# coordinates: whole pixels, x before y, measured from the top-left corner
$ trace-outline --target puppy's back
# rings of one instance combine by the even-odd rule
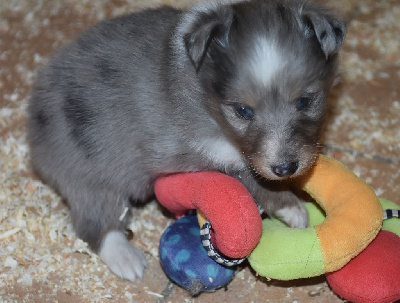
[[[142,11],[101,22],[82,34],[74,41],[55,54],[39,73],[32,92],[29,107],[28,129],[32,163],[37,172],[52,185],[58,187],[52,180],[62,180],[64,175],[70,178],[88,176],[106,174],[112,165],[121,167],[129,163],[116,163],[117,159],[125,159],[130,162],[134,161],[133,156],[140,157],[139,152],[130,148],[129,144],[136,147],[134,140],[138,140],[138,133],[145,134],[148,123],[140,121],[149,115],[142,110],[156,107],[149,104],[163,98],[163,91],[161,66],[166,66],[166,54],[171,32],[180,14],[180,10],[164,7],[159,9]],[[129,124],[133,119],[135,124]],[[132,152],[129,156],[124,153]]]

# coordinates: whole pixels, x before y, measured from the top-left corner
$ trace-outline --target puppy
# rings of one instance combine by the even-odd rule
[[[278,182],[304,173],[312,166],[316,156],[327,105],[326,97],[337,76],[338,52],[345,35],[345,25],[324,7],[305,0],[244,1],[205,2],[185,11],[167,7],[142,11],[101,22],[81,35],[78,39],[59,51],[39,73],[32,92],[29,108],[28,133],[33,169],[50,185],[56,189],[70,207],[74,227],[78,236],[87,242],[116,275],[132,281],[142,277],[146,263],[144,254],[127,240],[124,233],[130,215],[120,220],[121,213],[134,202],[146,201],[153,196],[153,185],[158,176],[176,172],[214,170],[229,174],[242,182],[270,216],[278,216],[293,227],[306,227],[307,215],[298,198],[284,187],[284,182]]]

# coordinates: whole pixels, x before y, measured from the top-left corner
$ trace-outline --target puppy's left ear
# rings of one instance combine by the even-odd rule
[[[180,35],[183,37],[186,51],[196,70],[199,71],[206,56],[210,48],[213,44],[222,50],[228,47],[229,43],[229,34],[231,25],[234,17],[233,9],[228,5],[224,5],[212,3],[208,3],[196,6],[187,12],[182,21],[180,31],[181,31]]]
[[[345,37],[346,31],[346,27],[343,21],[342,21],[327,10],[319,7],[311,7],[309,8],[304,8],[302,15],[302,21],[304,28],[306,36],[311,36],[315,34],[318,41],[319,41],[322,50],[327,59],[331,55],[337,52],[341,46]]]

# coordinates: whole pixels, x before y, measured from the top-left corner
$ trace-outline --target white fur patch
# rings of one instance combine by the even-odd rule
[[[279,137],[276,135],[271,135],[268,140],[264,139],[262,142],[262,149],[259,150],[262,151],[253,157],[253,162],[257,171],[263,176],[268,179],[274,180],[275,179],[279,179],[272,170],[272,166],[275,166],[280,164],[282,160],[279,156],[279,153],[281,149],[281,145],[279,142]]]
[[[193,147],[210,160],[214,163],[223,167],[231,167],[237,169],[241,169],[245,167],[245,163],[243,158],[239,150],[232,144],[228,140],[211,138],[196,143]]]
[[[253,57],[250,58],[250,62],[249,66],[251,75],[259,82],[264,85],[268,86],[277,73],[282,69],[285,64],[283,59],[273,41],[270,41],[265,38],[260,37],[255,41]]]
[[[279,140],[279,136],[275,134],[268,138],[270,139],[264,141],[265,151],[265,155],[264,155],[269,164],[269,166],[279,164],[280,160],[279,153],[280,152],[282,148],[281,144]]]
[[[105,235],[99,254],[100,258],[106,263],[112,272],[118,276],[127,280],[134,281],[138,278],[141,279],[143,275],[144,269],[146,266],[146,260],[143,252],[135,247],[130,243],[122,232],[118,231],[110,231]]]

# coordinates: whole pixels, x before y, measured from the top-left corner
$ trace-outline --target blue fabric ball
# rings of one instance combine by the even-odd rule
[[[200,237],[200,229],[198,223],[197,216],[193,215],[188,215],[179,219],[166,229],[160,240],[159,251],[161,265],[168,276],[176,283],[187,290],[194,295],[203,292],[213,291],[228,284],[235,274],[237,268],[233,267],[225,267],[217,263],[210,258],[202,245]]]

